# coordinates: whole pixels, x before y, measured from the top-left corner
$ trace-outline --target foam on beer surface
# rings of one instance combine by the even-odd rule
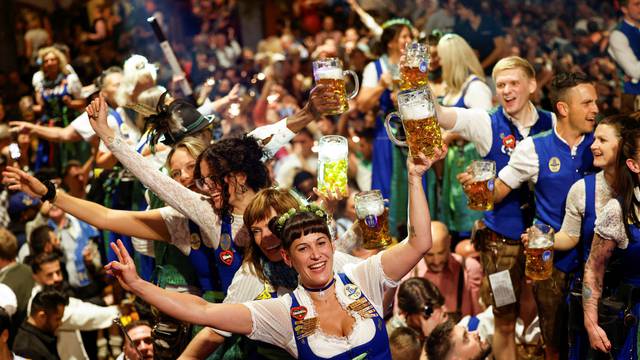
[[[343,144],[333,143],[325,143],[320,146],[319,151],[319,159],[325,161],[335,161],[344,159],[348,158],[348,147]]]
[[[337,79],[339,80],[343,78],[343,73],[341,69],[336,67],[325,67],[321,68],[315,69],[314,74],[316,80],[325,79]]]
[[[530,248],[545,248],[553,245],[552,241],[547,237],[543,236],[537,236],[532,239],[530,239],[528,246]]]
[[[400,106],[400,111],[403,119],[416,120],[421,120],[433,116],[430,105],[425,101],[423,102],[417,102],[405,105]]]
[[[356,206],[356,213],[358,218],[363,219],[370,215],[379,216],[384,213],[384,203],[379,201],[366,202],[363,204],[361,203]]]

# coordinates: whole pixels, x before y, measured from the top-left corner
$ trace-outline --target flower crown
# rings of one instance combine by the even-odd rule
[[[411,29],[415,28],[414,27],[410,21],[408,19],[404,18],[394,18],[389,20],[388,20],[381,25],[381,26],[383,30],[388,28],[392,26],[401,25],[403,25]]]
[[[326,220],[328,214],[321,207],[313,203],[305,205],[300,205],[299,209],[291,208],[286,212],[280,216],[276,222],[276,228],[278,232],[281,232],[284,227],[285,223],[293,216],[298,213],[308,212],[313,214]]]

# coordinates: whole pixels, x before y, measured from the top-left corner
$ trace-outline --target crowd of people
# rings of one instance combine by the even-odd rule
[[[0,359],[386,359],[638,359],[640,302],[636,251],[640,238],[640,1],[311,0],[265,1],[259,10],[262,24],[250,24],[253,2],[232,0],[165,2],[157,0],[60,1],[46,10],[23,4],[15,6],[16,67],[0,73]],[[427,155],[391,141],[390,136],[410,138],[401,124],[384,124],[411,90],[402,88],[401,64],[407,60],[407,47],[419,43],[428,49],[422,71],[428,78],[427,93],[441,134]],[[372,221],[358,214],[356,195],[375,189],[385,199],[390,245],[370,246],[364,232]],[[339,135],[347,142],[347,189],[325,187],[321,137]],[[355,77],[338,96],[314,75],[319,60],[332,59]],[[538,278],[530,272],[532,233],[546,225],[555,241],[540,258],[550,263],[547,276]],[[471,164],[490,160],[496,170],[486,186],[489,206],[482,211],[468,206],[477,189]],[[181,67],[177,73],[148,21],[155,17]],[[248,28],[265,34],[257,44],[249,44]]]

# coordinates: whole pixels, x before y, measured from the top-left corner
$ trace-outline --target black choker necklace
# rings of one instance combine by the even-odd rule
[[[327,285],[321,288],[309,288],[303,285],[302,285],[304,289],[310,292],[323,292],[331,287],[335,282],[335,278],[333,278]]]

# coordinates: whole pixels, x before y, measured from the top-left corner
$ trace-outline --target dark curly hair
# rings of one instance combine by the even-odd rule
[[[218,210],[222,216],[231,216],[232,207],[229,203],[229,189],[228,184],[224,181],[226,177],[234,173],[242,173],[246,175],[246,186],[255,192],[257,192],[261,189],[271,186],[271,180],[269,176],[268,169],[262,161],[264,154],[263,150],[256,139],[250,136],[245,135],[238,138],[229,138],[223,139],[213,144],[198,156],[194,177],[197,179],[202,177],[200,165],[204,160],[211,170],[214,182],[222,186],[222,197],[223,203],[222,208]]]
[[[283,248],[288,251],[294,241],[305,235],[315,233],[320,233],[324,234],[331,240],[331,236],[327,222],[326,215],[320,216],[312,212],[306,211],[297,211],[281,226],[277,226],[278,218],[273,218],[269,223],[269,230],[282,241]]]

